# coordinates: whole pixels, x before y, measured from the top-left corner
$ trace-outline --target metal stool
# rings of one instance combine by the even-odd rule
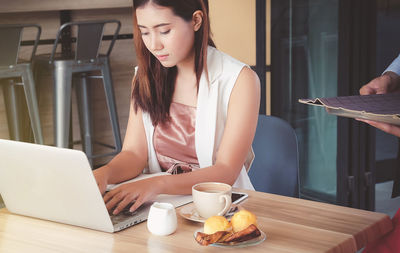
[[[22,86],[24,91],[27,106],[32,130],[35,142],[43,145],[43,139],[40,122],[39,113],[34,80],[32,70],[31,61],[36,51],[41,32],[41,26],[34,24],[14,24],[12,25],[0,25],[0,84],[2,84],[7,114],[10,139],[22,141],[21,130],[21,118],[17,92],[18,86]],[[37,29],[36,37],[31,56],[28,62],[18,62],[19,51],[23,30],[28,27],[32,27]]]
[[[114,93],[109,62],[109,56],[119,32],[121,24],[116,20],[104,20],[100,21],[85,21],[65,23],[59,28],[55,42],[50,56],[39,56],[34,58],[35,69],[39,70],[43,67],[49,69],[53,72],[54,84],[54,142],[55,146],[68,148],[69,144],[69,136],[71,113],[71,94],[72,84],[74,83],[77,93],[79,117],[83,150],[88,157],[90,162],[97,157],[117,154],[121,151],[122,146]],[[89,90],[87,86],[87,78],[102,78],[111,123],[115,146],[105,145],[114,149],[112,153],[98,155],[94,155],[92,147],[93,142],[92,137],[92,128],[89,104]],[[56,50],[62,33],[71,28],[77,28],[77,35],[74,55],[70,57],[56,55]],[[116,23],[115,31],[107,52],[104,56],[99,54],[100,45],[103,37],[103,32],[104,26],[109,23]],[[92,71],[101,71],[101,76],[89,76]]]

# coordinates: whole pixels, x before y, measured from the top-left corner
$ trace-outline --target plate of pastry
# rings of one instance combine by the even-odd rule
[[[246,210],[242,210],[234,214],[230,222],[224,216],[214,216],[207,219],[204,224],[204,227],[195,231],[193,235],[195,240],[202,246],[229,247],[244,247],[253,246],[262,243],[266,238],[266,234],[262,231],[258,229],[257,225],[256,216],[252,213]]]

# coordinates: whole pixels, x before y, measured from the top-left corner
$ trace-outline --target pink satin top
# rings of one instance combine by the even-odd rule
[[[174,102],[172,102],[170,108],[170,121],[164,124],[160,124],[156,126],[154,131],[153,142],[157,158],[162,170],[166,171],[172,174],[176,174],[180,173],[189,172],[194,169],[199,169],[199,164],[195,149],[195,129],[196,107],[186,105]]]

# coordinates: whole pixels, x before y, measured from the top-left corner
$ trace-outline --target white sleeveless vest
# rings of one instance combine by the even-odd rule
[[[215,162],[217,153],[223,134],[226,121],[229,101],[232,90],[241,70],[246,65],[214,48],[209,46],[207,59],[208,73],[210,82],[208,82],[204,71],[200,78],[197,104],[195,130],[195,148],[200,167],[201,168],[212,166]],[[145,168],[144,173],[156,173],[161,172],[161,168],[158,162],[153,144],[153,138],[154,128],[149,113],[143,112],[143,120],[148,147],[148,168]],[[253,190],[255,190],[248,176],[246,169],[248,170],[254,158],[254,153],[251,149],[236,181],[233,186],[235,187]]]

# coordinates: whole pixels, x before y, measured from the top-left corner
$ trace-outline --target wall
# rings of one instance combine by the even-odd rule
[[[251,66],[256,65],[256,13],[256,0],[209,0],[211,27],[214,40],[218,49],[230,55]],[[267,32],[267,51],[266,53],[267,65],[270,65],[271,60],[270,53],[270,11],[271,1],[267,0],[266,8],[267,18]],[[270,113],[270,73],[267,72],[266,106],[268,116]]]

